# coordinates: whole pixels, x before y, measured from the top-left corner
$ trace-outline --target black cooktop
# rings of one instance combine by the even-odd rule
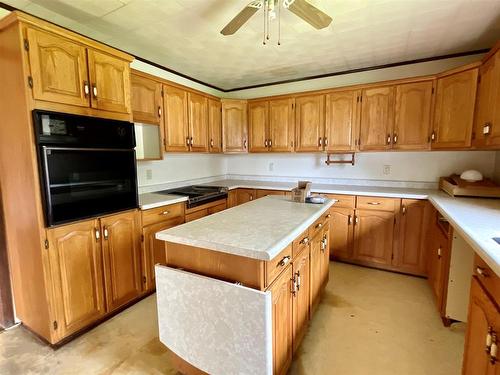
[[[227,187],[214,186],[200,185],[194,185],[190,186],[182,187],[156,192],[162,194],[170,194],[186,196],[188,197],[188,206],[189,208],[198,206],[207,203],[220,199],[227,197]]]

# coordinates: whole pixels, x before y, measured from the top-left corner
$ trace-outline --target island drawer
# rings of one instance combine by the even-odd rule
[[[291,243],[275,257],[271,260],[266,263],[266,285],[269,286],[273,281],[287,266],[287,265],[291,263],[292,259],[292,249],[293,245]]]
[[[384,211],[397,211],[399,208],[400,199],[396,198],[392,198],[372,197],[359,196],[357,199],[357,204],[356,208],[361,209],[375,210]]]
[[[182,217],[184,216],[184,202],[180,203],[164,206],[159,207],[142,211],[142,220],[143,226],[154,224],[175,218]]]
[[[354,209],[356,200],[356,197],[351,195],[333,194],[325,194],[327,198],[338,200],[336,201],[338,202],[334,203],[334,207],[345,208],[350,208]]]
[[[328,220],[327,216],[330,212],[326,212],[312,224],[309,228],[309,235],[310,239],[315,238],[316,234],[320,232],[325,225]]]
[[[295,256],[299,254],[302,250],[308,246],[310,241],[309,232],[309,230],[306,230],[293,241],[292,246],[293,257],[295,258]]]
[[[476,254],[474,261],[474,266],[473,270],[474,274],[477,278],[480,283],[486,290],[494,300],[498,307],[500,304],[500,279],[490,267],[486,263],[482,258]]]

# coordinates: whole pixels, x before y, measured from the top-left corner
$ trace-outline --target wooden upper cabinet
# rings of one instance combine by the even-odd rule
[[[383,86],[364,89],[362,90],[361,103],[360,136],[360,150],[383,150],[390,149],[392,145],[392,133],[394,118],[394,86]]]
[[[340,91],[331,93],[326,95],[326,110],[325,151],[350,151],[355,150],[356,146],[358,134],[357,111],[360,91]]]
[[[208,99],[208,117],[209,115],[208,124],[208,133],[209,151],[212,153],[218,153],[222,152],[222,106],[220,100]]]
[[[188,111],[189,127],[190,149],[191,151],[200,152],[208,152],[208,98],[202,95],[189,92],[188,97]]]
[[[129,62],[117,58],[108,54],[91,49],[87,49],[90,82],[91,88],[91,106],[97,109],[115,112],[127,113],[131,113],[130,94],[130,71]]]
[[[410,150],[428,149],[430,145],[431,121],[431,114],[434,82],[430,80],[429,81],[401,84],[396,86],[395,101],[395,115],[394,130],[392,135],[393,149]]]
[[[261,101],[257,102],[248,102],[248,121],[249,143],[249,152],[267,152],[269,147],[269,125],[268,121],[269,115],[269,101]]]
[[[178,152],[184,152],[189,151],[188,133],[189,135],[187,96],[187,92],[177,87],[164,85],[163,87],[164,95],[164,112],[165,140],[165,151]]]
[[[432,149],[461,148],[467,148],[471,146],[472,131],[478,72],[478,68],[474,68],[443,76],[437,79],[435,106],[432,139]]]
[[[291,152],[294,148],[294,133],[295,129],[294,122],[294,98],[288,98],[269,101],[269,111],[268,109],[269,117],[269,145],[270,151],[277,152]]]
[[[162,119],[162,98],[161,94],[162,90],[162,85],[161,83],[139,75],[131,74],[131,102],[133,117],[133,121],[136,122],[161,125]]]
[[[323,141],[325,129],[325,118],[324,113],[325,99],[325,95],[312,95],[306,96],[297,97],[295,101],[295,124],[296,134],[295,151],[300,152],[315,152],[323,150]]]
[[[500,55],[500,51],[498,51],[492,56],[479,68],[479,78],[475,117],[474,142],[474,146],[479,147],[496,148],[500,148]]]
[[[29,44],[29,62],[33,84],[33,96],[35,100],[39,100],[85,107],[90,106],[90,85],[88,77],[86,53],[86,48],[82,45],[52,34],[34,29],[27,28],[27,37]]]
[[[62,338],[83,328],[100,318],[105,312],[104,301],[103,276],[103,270],[101,248],[101,241],[95,233],[99,230],[97,220],[91,220],[47,230],[47,238],[49,242],[49,253],[51,272],[54,288],[55,302],[53,306],[57,319],[57,338]]]
[[[222,123],[223,145],[223,151],[227,153],[239,153],[248,151],[247,108],[247,102],[244,100],[222,100]]]
[[[142,290],[141,275],[141,240],[140,215],[138,211],[130,211],[123,213],[106,217],[100,219],[102,232],[105,276],[106,300],[108,311],[111,311],[125,304],[140,295]]]

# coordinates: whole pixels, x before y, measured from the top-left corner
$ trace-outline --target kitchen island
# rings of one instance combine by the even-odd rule
[[[307,324],[319,301],[321,293],[329,278],[329,210],[336,201],[328,200],[323,204],[308,204],[291,202],[289,198],[268,196],[204,218],[157,233],[156,238],[166,242],[166,264],[156,266],[159,331],[160,339],[176,356],[184,372],[204,372],[212,374],[243,373],[268,374],[282,374],[286,372],[307,328]]]

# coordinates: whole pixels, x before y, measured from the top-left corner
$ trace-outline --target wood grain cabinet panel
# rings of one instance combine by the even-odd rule
[[[333,258],[341,260],[351,260],[353,256],[354,224],[354,209],[333,207],[330,209],[331,219],[331,225],[329,237],[329,242],[330,254]]]
[[[359,130],[357,120],[358,118],[357,113],[360,91],[345,91],[333,92],[326,95],[326,114],[325,151],[351,151],[356,149],[357,138]]]
[[[354,247],[353,258],[358,261],[390,266],[392,258],[394,239],[394,213],[385,211],[369,210],[357,209],[355,213],[354,242]]]
[[[208,141],[208,99],[204,96],[190,92],[188,95],[188,111],[189,127],[190,151],[197,152],[209,152]]]
[[[238,205],[251,201],[257,198],[256,191],[255,189],[244,189],[240,188],[238,189],[236,194],[237,194],[236,198],[237,204]]]
[[[294,98],[286,98],[288,99],[273,100],[269,101],[269,107],[268,111],[269,117],[269,147],[271,152],[291,152],[294,148],[294,132],[295,128],[294,123]]]
[[[308,247],[306,247],[296,258],[293,262],[293,276],[295,284],[293,295],[293,351],[295,352],[298,348],[306,332],[308,326],[308,322],[310,318],[309,314],[310,294],[310,256]]]
[[[131,74],[131,104],[134,122],[150,124],[162,125],[162,114],[163,110],[162,103],[162,84],[151,79],[134,74]]]
[[[256,199],[271,195],[278,195],[283,196],[287,194],[288,193],[287,191],[279,190],[272,190],[260,189],[256,189]]]
[[[310,242],[310,313],[312,317],[318,305],[320,300],[322,284],[323,280],[322,271],[322,251],[323,235],[323,231],[319,231]]]
[[[394,131],[392,137],[393,145],[393,149],[410,150],[428,149],[430,145],[431,121],[431,115],[433,91],[433,81],[425,81],[398,85],[397,84],[395,94],[395,114]]]
[[[91,88],[91,106],[97,109],[115,112],[127,113],[131,113],[130,86],[130,71],[129,62],[92,49],[87,49],[90,82]]]
[[[47,237],[50,245],[49,250],[50,264],[55,296],[56,329],[58,338],[64,337],[81,329],[102,317],[105,313],[101,245],[99,237],[99,229],[97,220],[91,220],[68,225],[47,230]]]
[[[475,277],[473,277],[471,287],[468,318],[464,354],[462,375],[497,375],[500,373],[498,359],[492,363],[491,358],[491,346],[493,343],[498,347],[500,338],[500,312],[481,286]],[[489,345],[487,347],[487,340]]]
[[[300,152],[315,152],[323,150],[323,141],[325,130],[325,118],[324,113],[325,99],[325,95],[311,95],[309,96],[303,96],[295,98],[295,128],[296,134],[295,151]]]
[[[223,145],[223,152],[228,153],[240,153],[248,151],[248,137],[247,114],[247,103],[243,100],[222,100],[222,123]]]
[[[106,300],[108,311],[111,311],[125,304],[140,295],[142,290],[141,275],[141,243],[140,239],[141,233],[139,212],[132,211],[106,217],[100,219],[102,231],[103,241],[104,264],[105,274]]]
[[[61,37],[35,29],[27,28],[27,37],[29,44],[29,61],[33,83],[33,96],[35,100],[39,100],[85,107],[90,107],[90,92],[84,89],[90,90],[90,85],[88,77],[86,50],[84,46]]]
[[[478,69],[474,68],[457,73],[448,75],[437,79],[436,98],[434,115],[433,130],[431,137],[433,149],[460,148],[469,148],[471,143],[474,111],[478,73]]]
[[[249,141],[249,152],[267,152],[269,147],[268,143],[269,141],[269,125],[268,121],[269,115],[269,101],[261,101],[257,102],[252,102],[248,103],[248,119]]]
[[[362,90],[361,103],[360,136],[360,150],[386,150],[392,148],[392,132],[394,120],[394,86],[384,86],[380,87],[367,88]]]
[[[498,51],[483,63],[479,69],[479,79],[476,106],[474,136],[474,146],[481,148],[500,148],[500,54]]]
[[[209,153],[222,153],[222,106],[220,100],[212,99],[208,99],[208,114],[209,116],[208,123]]]
[[[284,375],[291,364],[293,352],[293,308],[292,285],[292,279],[293,273],[290,265],[269,288],[272,295],[272,313],[273,335],[273,374],[280,375]]]
[[[165,113],[164,117],[165,135],[165,151],[176,152],[185,152],[189,151],[189,146],[188,137],[189,131],[187,97],[187,92],[177,87],[164,85],[163,87],[164,95],[164,109]]]

